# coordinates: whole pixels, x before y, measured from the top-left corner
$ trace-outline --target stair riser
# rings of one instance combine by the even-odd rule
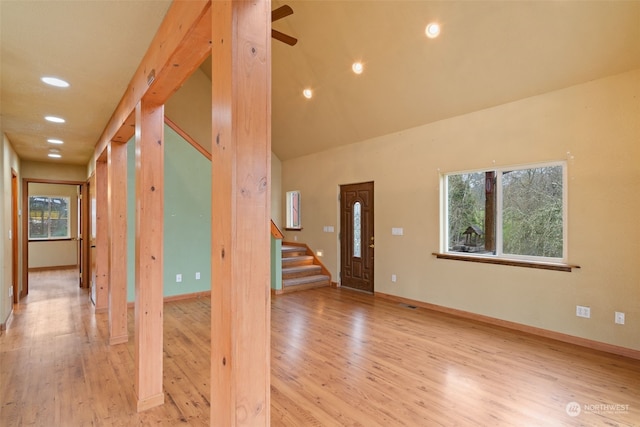
[[[283,270],[282,276],[283,280],[302,277],[308,276],[317,275],[321,274],[321,269],[319,266],[316,270],[316,268],[310,270],[291,272],[287,272],[286,274]]]
[[[322,287],[330,286],[329,280],[324,280],[322,281],[313,282],[297,285],[289,286],[283,285],[283,293],[299,291]]]
[[[307,259],[303,258],[301,259],[293,259],[289,260],[285,259],[282,260],[282,267],[285,268],[292,267],[309,265],[313,265],[313,259],[311,258]]]
[[[307,256],[306,251],[286,251],[288,252],[283,251],[282,254],[282,258],[284,259],[292,257],[303,256]]]

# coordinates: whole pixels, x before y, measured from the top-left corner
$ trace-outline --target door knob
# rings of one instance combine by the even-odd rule
[[[369,246],[370,248],[374,248],[374,244],[370,244]]]

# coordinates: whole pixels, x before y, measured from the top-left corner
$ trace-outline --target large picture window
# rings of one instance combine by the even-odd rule
[[[49,240],[70,238],[70,214],[69,216],[70,201],[69,197],[29,196],[29,212],[28,214],[29,240]]]
[[[444,176],[444,251],[451,253],[459,253],[558,262],[566,260],[566,196],[565,163],[552,163],[522,167],[505,168],[449,174]]]

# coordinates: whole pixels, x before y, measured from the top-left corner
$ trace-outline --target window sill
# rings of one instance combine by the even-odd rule
[[[29,239],[28,242],[42,242],[61,241],[69,241],[76,240],[73,238],[50,238],[46,239]]]
[[[481,263],[503,265],[550,270],[559,271],[570,272],[574,269],[580,268],[580,266],[560,263],[551,263],[530,261],[516,260],[499,258],[451,254],[447,253],[433,253],[436,258]]]
[[[302,231],[303,229],[302,227],[298,228],[295,228],[285,227],[285,230],[290,231]]]

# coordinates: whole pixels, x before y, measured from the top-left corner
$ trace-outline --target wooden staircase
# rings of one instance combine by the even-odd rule
[[[311,250],[306,245],[286,243],[282,243],[282,293],[284,293],[321,287],[330,286],[331,282],[331,277],[329,272],[315,256]]]

